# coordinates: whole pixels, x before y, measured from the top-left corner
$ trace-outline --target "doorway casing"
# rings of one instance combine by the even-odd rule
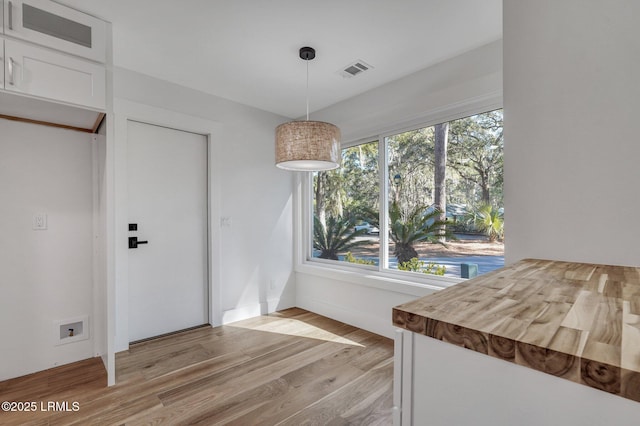
[[[123,99],[115,98],[114,103],[113,137],[109,138],[112,143],[107,152],[107,168],[111,173],[107,197],[111,200],[107,223],[107,234],[114,238],[108,249],[107,259],[113,259],[113,274],[107,278],[107,331],[108,335],[107,364],[108,381],[109,385],[115,384],[115,353],[128,349],[129,342],[128,317],[128,263],[127,154],[127,121],[133,120],[207,136],[208,154],[208,197],[209,201],[208,228],[209,319],[212,326],[221,325],[220,282],[220,243],[220,234],[217,226],[220,222],[220,170],[218,158],[215,154],[217,145],[221,139],[222,127],[220,123]]]

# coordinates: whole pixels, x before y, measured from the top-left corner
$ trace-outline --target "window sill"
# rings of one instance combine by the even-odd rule
[[[464,281],[464,279],[429,275],[423,277],[418,274],[414,277],[408,273],[389,271],[381,271],[372,268],[362,267],[337,265],[332,263],[324,263],[316,261],[305,261],[296,266],[296,272],[325,278],[347,282],[351,284],[358,285],[420,297],[433,292],[438,291]]]

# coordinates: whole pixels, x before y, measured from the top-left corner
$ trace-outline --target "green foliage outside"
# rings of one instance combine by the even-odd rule
[[[425,241],[434,243],[441,242],[441,237],[454,238],[446,226],[446,221],[439,221],[438,218],[440,214],[439,210],[435,209],[430,210],[425,206],[417,206],[407,211],[403,211],[399,204],[394,202],[389,208],[390,230],[390,235],[391,239],[395,244],[394,254],[397,258],[399,265],[410,261],[414,258],[418,258],[418,254],[415,248],[416,243]]]
[[[446,203],[465,204],[471,208],[482,203],[488,203],[499,207],[503,207],[503,160],[504,142],[502,130],[503,116],[502,110],[497,110],[449,122],[446,168]],[[435,152],[435,140],[434,127],[427,127],[394,135],[387,138],[389,165],[390,198],[406,206],[433,205]],[[394,176],[400,176],[400,183],[394,182]]]
[[[477,230],[485,234],[491,242],[503,240],[504,236],[504,217],[500,210],[489,204],[482,204],[467,215],[467,222]]]
[[[375,261],[367,259],[357,258],[353,256],[351,252],[347,252],[344,258],[344,261],[355,264],[366,265],[375,265]]]
[[[321,222],[318,217],[314,217],[314,240],[313,247],[321,252],[319,257],[324,259],[339,260],[338,253],[350,250],[352,248],[367,242],[365,241],[356,241],[355,237],[366,234],[366,230],[355,231],[353,228],[353,223],[340,217],[329,216],[326,220],[326,225]]]
[[[472,208],[480,204],[490,204],[503,207],[504,149],[503,126],[503,110],[497,110],[458,120],[450,121],[447,167],[451,171],[447,189],[449,202],[467,204]]]
[[[446,266],[437,264],[433,262],[427,262],[419,260],[416,256],[408,261],[399,264],[398,269],[403,271],[418,272],[435,275],[444,276],[446,272]]]
[[[325,216],[343,217],[356,223],[366,219],[361,216],[361,212],[368,209],[379,210],[378,150],[376,141],[348,148],[342,149],[342,162],[341,167],[335,170],[316,173],[314,180],[314,213],[322,222]],[[379,222],[376,215],[375,223]]]

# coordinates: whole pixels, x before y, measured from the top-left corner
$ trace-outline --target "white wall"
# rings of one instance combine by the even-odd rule
[[[432,124],[501,107],[502,83],[502,41],[497,41],[330,107],[312,114],[313,119],[333,122],[341,128],[345,142],[361,139],[404,128],[416,128],[425,124]],[[368,275],[341,273],[303,264],[297,266],[296,283],[297,289],[296,306],[313,311],[388,337],[393,337],[394,328],[391,321],[392,307],[430,293],[435,289],[416,286],[406,282],[398,282],[374,273]]]
[[[325,109],[312,113],[311,119],[331,122],[339,126],[342,132],[343,141],[348,142],[397,130],[401,127],[411,127],[423,124],[428,120],[433,124],[448,119],[450,115],[469,114],[477,113],[476,106],[483,103],[493,105],[502,101],[502,41],[499,40],[468,52],[367,92],[361,95],[345,100]]]
[[[4,120],[0,120],[0,358],[0,381],[93,356],[94,347],[93,334],[90,339],[58,346],[54,345],[54,321],[89,315],[89,327],[93,321],[93,215],[92,138],[89,134]],[[40,211],[48,215],[48,230],[32,230],[32,216]]]
[[[592,1],[587,4],[581,0],[542,0],[526,2],[504,2],[505,215],[506,264],[528,257],[636,266],[640,265],[637,245],[640,238],[640,227],[636,225],[640,204],[638,196],[640,145],[638,141],[637,123],[640,110],[640,34],[636,17],[640,15],[640,2],[633,0]]]
[[[275,127],[288,119],[273,114],[123,69],[115,68],[114,73],[114,95],[116,99],[116,151],[121,152],[127,141],[123,136],[123,127],[117,124],[123,117],[123,108],[117,106],[132,101],[138,106],[125,114],[145,114],[156,108],[162,114],[154,114],[154,122],[165,120],[174,126],[189,131],[189,123],[211,123],[210,127],[215,128],[212,138],[212,187],[215,194],[212,216],[212,231],[217,242],[214,252],[214,278],[219,284],[218,292],[214,294],[214,323],[225,323],[293,306],[295,302],[292,243],[292,174],[275,168],[274,137]],[[125,232],[116,242],[116,351],[126,349],[128,343],[127,328],[127,284]],[[126,182],[116,182],[116,223],[126,223]],[[231,227],[221,229],[219,218],[231,218]],[[116,166],[116,173],[123,168],[121,160]]]
[[[368,277],[357,277],[352,273],[323,271],[319,268],[306,267],[304,273],[299,271],[296,275],[296,306],[393,339],[395,327],[392,325],[391,314],[393,307],[432,293],[434,289],[397,281],[391,279]]]

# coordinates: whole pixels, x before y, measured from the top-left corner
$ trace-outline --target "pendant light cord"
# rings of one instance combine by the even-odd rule
[[[309,121],[309,59],[306,59],[306,110],[306,121]]]

